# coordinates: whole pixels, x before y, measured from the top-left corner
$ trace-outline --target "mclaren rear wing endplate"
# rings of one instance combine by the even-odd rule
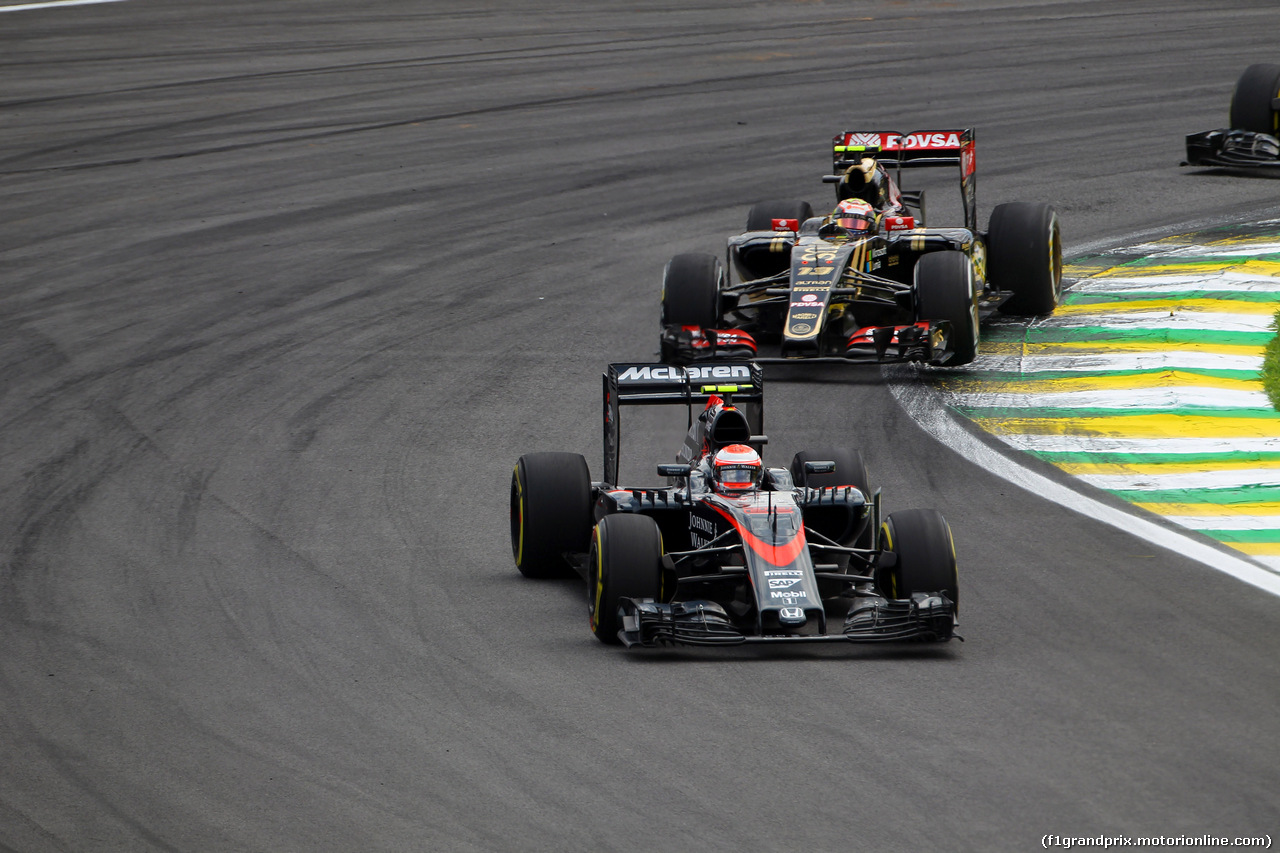
[[[616,485],[620,455],[621,432],[620,411],[623,405],[685,405],[688,410],[688,423],[692,424],[694,404],[704,405],[714,395],[731,395],[735,405],[742,409],[754,433],[763,433],[763,370],[758,364],[748,361],[724,361],[681,366],[658,363],[611,363],[603,375],[603,428],[604,482]]]

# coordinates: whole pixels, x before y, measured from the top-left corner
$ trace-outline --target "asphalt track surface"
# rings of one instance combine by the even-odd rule
[[[625,654],[590,637],[580,584],[525,582],[513,570],[507,538],[506,482],[521,451],[578,450],[599,466],[598,377],[605,362],[653,356],[660,269],[674,251],[718,251],[754,200],[791,196],[827,203],[828,137],[840,129],[976,126],[981,220],[998,201],[1053,201],[1068,248],[1201,220],[1250,216],[1277,203],[1277,181],[1178,168],[1184,134],[1223,125],[1233,82],[1249,62],[1279,62],[1280,15],[1266,2],[663,2],[627,9],[585,2],[539,3],[270,3],[134,1],[0,14],[0,550],[0,849],[17,851],[1030,850],[1057,836],[1280,834],[1280,616],[1274,596],[1022,491],[959,457],[916,427],[874,369],[771,373],[766,418],[773,461],[806,447],[851,443],[865,451],[888,508],[935,506],[951,521],[961,562],[963,645]],[[638,430],[645,461],[669,458],[677,438]]]

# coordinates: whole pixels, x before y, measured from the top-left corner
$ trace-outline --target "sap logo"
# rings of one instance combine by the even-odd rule
[[[786,589],[791,587],[800,582],[800,578],[769,578],[768,583],[770,589]]]
[[[885,135],[885,150],[927,150],[951,148],[958,148],[960,144],[959,134],[952,132],[928,132],[902,136]]]
[[[618,375],[618,382],[657,381],[682,382],[686,380],[709,379],[723,380],[728,379],[741,379],[750,380],[751,374],[749,366],[742,364],[735,365],[714,365],[681,367],[677,366],[657,365],[630,366]]]

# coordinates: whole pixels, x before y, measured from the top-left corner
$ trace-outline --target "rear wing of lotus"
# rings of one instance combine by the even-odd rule
[[[763,369],[754,362],[739,361],[735,362],[714,362],[683,366],[654,363],[611,363],[602,377],[603,391],[603,419],[604,482],[616,485],[620,456],[621,434],[621,407],[631,405],[685,405],[688,410],[688,424],[692,425],[695,406],[704,406],[712,396],[731,396],[734,404],[744,412],[753,433],[763,433]]]
[[[906,168],[958,166],[961,193],[965,214],[965,227],[972,231],[977,231],[975,134],[972,128],[961,129],[919,130],[908,133],[893,131],[845,131],[833,137],[833,171],[837,174],[824,176],[824,182],[838,182],[843,171],[868,156],[896,170],[895,180],[901,189],[901,169]]]

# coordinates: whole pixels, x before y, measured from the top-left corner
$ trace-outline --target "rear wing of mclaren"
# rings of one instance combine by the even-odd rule
[[[961,193],[965,215],[965,227],[972,231],[977,231],[975,134],[972,128],[961,129],[919,130],[908,133],[893,131],[845,131],[833,137],[833,175],[824,176],[824,182],[835,183],[846,169],[870,156],[885,166],[896,169],[894,180],[901,189],[901,170],[906,168],[958,166]]]
[[[692,425],[695,406],[703,407],[711,397],[731,395],[735,406],[743,410],[753,433],[763,433],[763,370],[757,363],[745,361],[715,362],[684,366],[655,363],[611,363],[603,375],[603,419],[604,481],[613,486],[617,481],[621,440],[621,410],[624,405],[686,405],[688,412],[688,424]]]

